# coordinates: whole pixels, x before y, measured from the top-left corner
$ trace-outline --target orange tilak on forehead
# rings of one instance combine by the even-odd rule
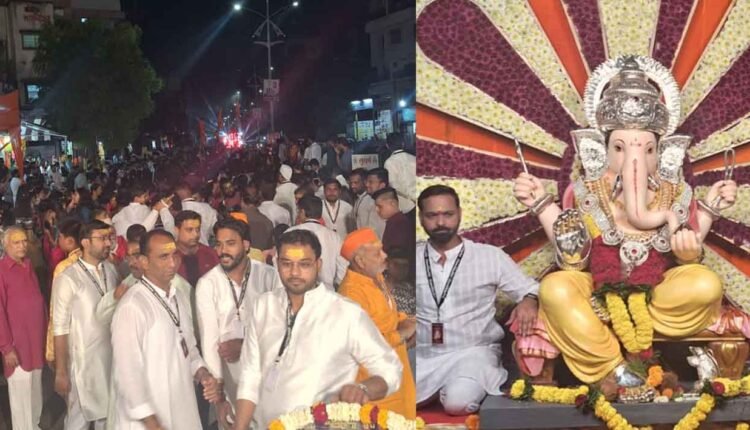
[[[176,250],[176,246],[175,242],[168,242],[162,246],[162,250],[165,252],[171,252]]]
[[[305,250],[301,247],[290,247],[286,248],[283,256],[287,259],[296,260],[300,260],[304,259],[305,255]]]

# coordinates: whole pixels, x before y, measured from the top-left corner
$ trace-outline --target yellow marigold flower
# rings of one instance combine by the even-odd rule
[[[745,423],[741,422],[737,424],[736,429],[737,430],[750,430],[750,425],[748,425],[748,423]]]
[[[360,421],[364,424],[368,425],[372,424],[370,417],[371,412],[373,408],[373,404],[364,404],[360,409]]]
[[[277,419],[275,419],[269,423],[269,430],[285,430],[285,428],[281,421]]]
[[[419,417],[417,417],[416,420],[416,426],[417,430],[424,430],[426,424],[423,418]]]
[[[386,430],[387,430],[388,413],[388,409],[380,409],[377,416],[377,424],[381,429]]]
[[[512,386],[510,392],[511,398],[516,399],[520,398],[522,396],[525,389],[525,386],[526,382],[522,379],[518,379],[520,380],[515,381]]]

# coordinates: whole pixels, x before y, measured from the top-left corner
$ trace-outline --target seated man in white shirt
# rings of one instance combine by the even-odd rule
[[[270,421],[301,406],[310,406],[318,402],[342,401],[360,404],[381,399],[397,391],[400,386],[403,368],[395,352],[386,342],[368,315],[357,305],[318,283],[318,271],[322,268],[321,247],[315,235],[308,231],[298,230],[282,234],[277,248],[279,259],[278,270],[284,289],[277,289],[261,295],[256,301],[247,324],[247,332],[240,361],[241,374],[237,396],[237,412],[234,430],[247,430],[252,420],[256,429],[266,429]],[[354,383],[360,366],[364,367],[371,376],[358,385]]]
[[[446,412],[453,415],[466,415],[476,412],[487,394],[499,395],[501,386],[507,379],[507,372],[500,363],[500,342],[504,336],[503,328],[495,321],[496,310],[494,306],[498,290],[505,291],[517,304],[512,315],[520,325],[522,336],[532,334],[538,311],[537,295],[539,286],[535,280],[525,275],[509,256],[498,247],[477,243],[461,237],[458,233],[461,217],[459,197],[451,187],[439,185],[426,188],[419,196],[420,222],[429,237],[427,244],[419,244],[416,251],[417,337],[417,365],[416,376],[418,405],[428,403],[439,398]]]

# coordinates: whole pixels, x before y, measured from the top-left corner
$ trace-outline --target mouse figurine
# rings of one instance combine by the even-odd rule
[[[694,388],[695,391],[700,391],[702,388],[705,381],[710,381],[719,376],[719,371],[718,364],[711,350],[706,348],[689,346],[689,349],[692,355],[687,357],[688,364],[693,367],[695,367],[698,373],[698,379],[695,383]]]

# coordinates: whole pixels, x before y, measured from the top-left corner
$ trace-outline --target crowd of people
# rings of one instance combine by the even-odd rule
[[[27,161],[23,174],[0,166],[0,235],[0,344],[13,429],[189,429],[266,427],[272,419],[295,408],[321,401],[377,402],[409,418],[415,418],[416,391],[412,374],[416,308],[414,287],[415,157],[404,150],[402,137],[394,133],[387,140],[388,159],[372,170],[352,169],[351,144],[341,137],[324,143],[282,140],[269,147],[174,149],[142,155],[116,156],[103,163],[64,159],[52,163]]]

